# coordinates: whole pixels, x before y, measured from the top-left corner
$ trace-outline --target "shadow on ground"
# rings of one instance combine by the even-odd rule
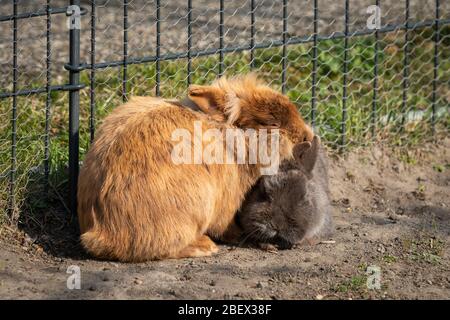
[[[19,229],[25,233],[23,241],[27,244],[34,244],[40,247],[46,253],[54,257],[61,258],[84,259],[88,258],[81,245],[79,239],[79,230],[77,216],[70,213],[67,207],[67,200],[65,196],[68,192],[67,180],[54,184],[51,177],[48,185],[44,182],[42,175],[36,175],[28,177],[32,183],[28,183],[27,196],[19,213],[18,224]]]

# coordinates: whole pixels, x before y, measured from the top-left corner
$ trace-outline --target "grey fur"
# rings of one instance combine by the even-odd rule
[[[257,242],[275,243],[280,248],[291,248],[294,244],[315,241],[332,235],[334,228],[332,217],[332,207],[330,203],[330,195],[328,173],[328,164],[327,157],[318,137],[314,137],[314,141],[301,143],[294,147],[294,159],[281,164],[279,172],[272,176],[263,176],[248,194],[237,217],[239,223],[242,228],[247,239]]]

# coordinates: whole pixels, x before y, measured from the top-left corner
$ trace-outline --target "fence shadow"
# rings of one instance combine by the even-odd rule
[[[26,192],[26,196],[20,211],[18,227],[27,234],[31,241],[43,249],[44,252],[54,257],[63,258],[69,258],[83,260],[89,257],[83,249],[79,240],[79,230],[77,217],[70,214],[66,206],[68,190],[67,178],[56,177],[50,176],[48,185],[42,175],[30,174]],[[66,167],[58,171],[67,171]]]

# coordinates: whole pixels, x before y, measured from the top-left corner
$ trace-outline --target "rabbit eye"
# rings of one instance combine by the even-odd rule
[[[271,197],[269,196],[270,195],[264,192],[258,200],[258,202],[262,203],[265,202],[270,201],[271,199]]]

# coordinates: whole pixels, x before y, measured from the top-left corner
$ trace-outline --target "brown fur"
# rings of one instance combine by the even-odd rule
[[[191,86],[188,97],[203,111],[199,112],[182,106],[177,102],[147,97],[135,97],[129,102],[116,108],[104,121],[91,148],[86,156],[79,178],[78,197],[78,211],[82,244],[93,256],[124,261],[141,261],[153,259],[176,258],[211,255],[218,249],[208,236],[220,239],[231,224],[236,211],[240,206],[246,193],[260,176],[259,165],[201,164],[174,164],[170,156],[175,142],[171,141],[171,133],[178,128],[186,128],[193,134],[193,121],[202,120],[203,131],[209,128],[242,128],[279,127],[282,134],[282,141],[298,142],[312,139],[312,132],[301,118],[294,105],[285,97],[258,83],[253,76],[229,80],[221,79],[209,86]],[[281,158],[289,157],[290,147],[281,149]]]

